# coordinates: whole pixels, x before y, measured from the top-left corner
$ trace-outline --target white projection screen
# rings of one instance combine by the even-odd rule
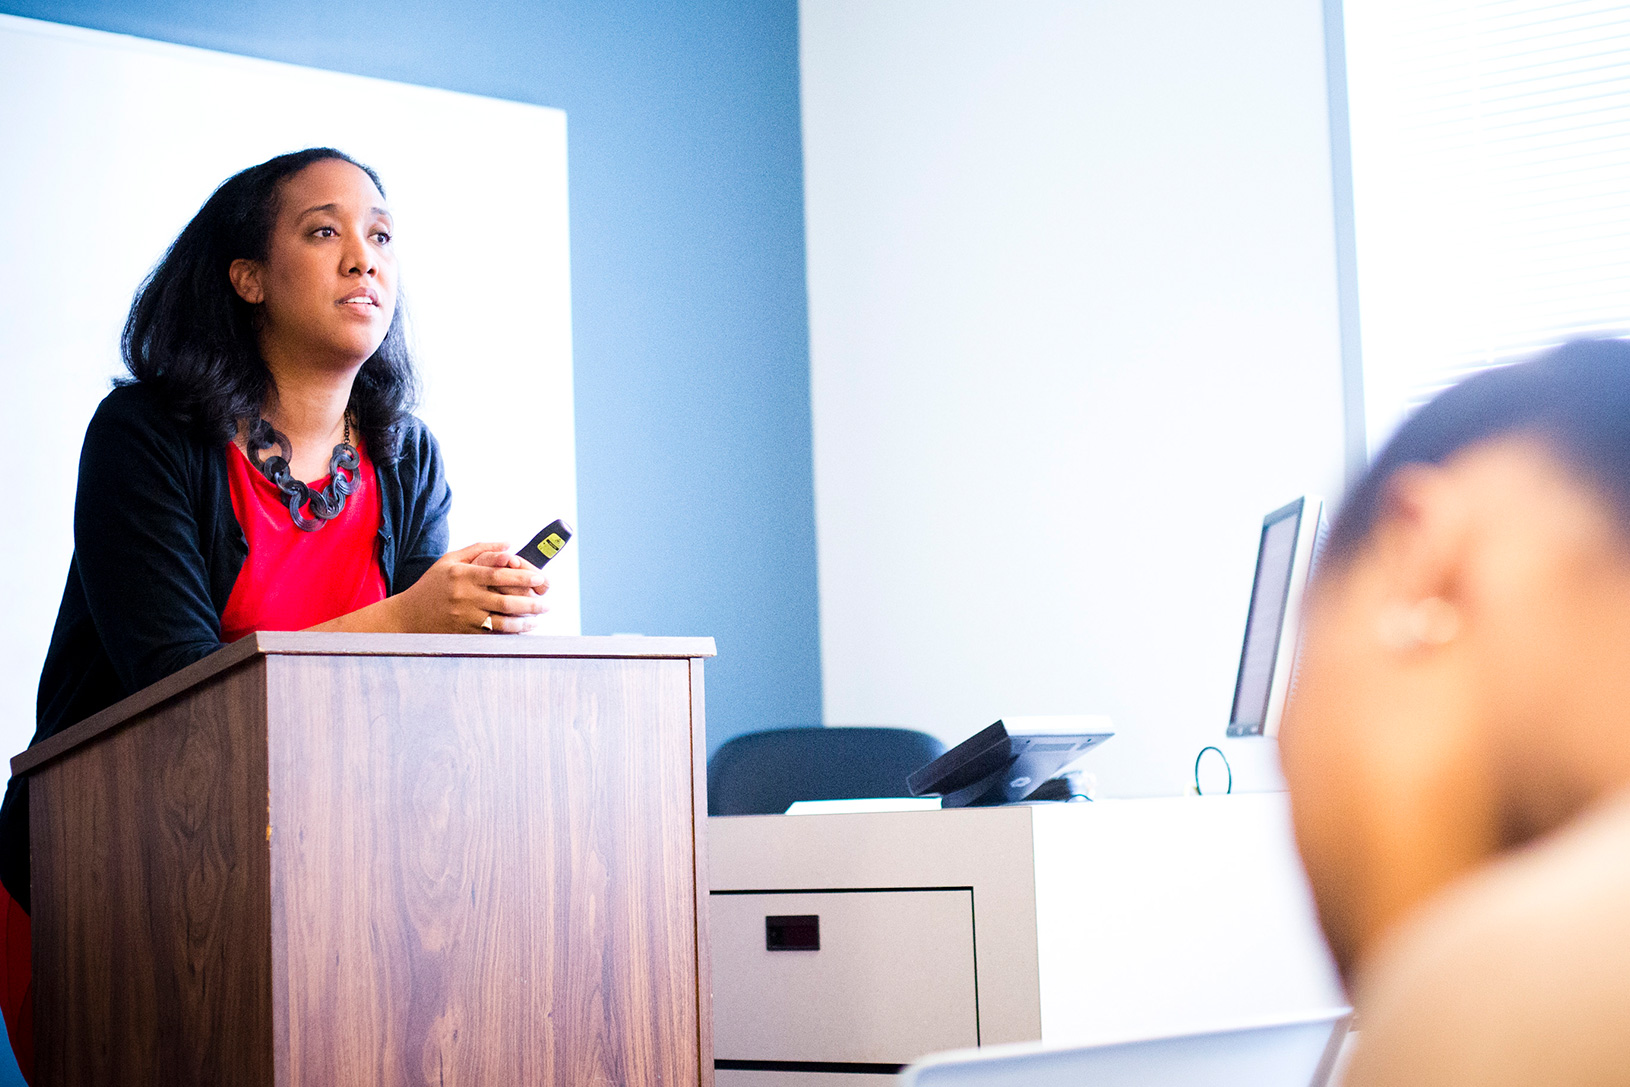
[[[37,682],[72,551],[71,515],[83,427],[121,369],[117,342],[135,288],[214,187],[235,171],[289,150],[318,145],[338,147],[381,172],[396,221],[403,293],[423,382],[422,416],[440,439],[454,493],[451,546],[494,538],[518,546],[554,517],[576,518],[569,293],[566,117],[561,111],[227,55],[0,15],[0,461],[7,481],[0,533],[8,596],[0,652],[0,757],[22,750],[33,731]],[[580,628],[578,564],[574,545],[550,565],[552,609],[538,633],[576,634]]]

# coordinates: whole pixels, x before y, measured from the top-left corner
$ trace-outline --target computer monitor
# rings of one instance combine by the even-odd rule
[[[1227,733],[1229,737],[1275,736],[1294,677],[1302,596],[1322,537],[1323,501],[1315,496],[1304,496],[1268,514],[1263,520],[1250,605]]]

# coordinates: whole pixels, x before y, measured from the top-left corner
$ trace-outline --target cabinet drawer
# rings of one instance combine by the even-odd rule
[[[711,897],[715,1056],[730,1060],[904,1064],[931,1051],[974,1046],[979,1043],[972,889],[773,892],[715,892]]]

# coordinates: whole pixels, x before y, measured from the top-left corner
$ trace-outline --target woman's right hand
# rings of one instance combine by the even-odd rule
[[[431,566],[415,584],[394,598],[401,613],[401,630],[422,633],[471,633],[486,630],[489,617],[493,633],[522,633],[531,629],[536,616],[548,610],[540,594],[549,586],[544,574],[533,568],[519,569],[474,561],[487,553],[508,551],[506,543],[476,543],[444,555]]]

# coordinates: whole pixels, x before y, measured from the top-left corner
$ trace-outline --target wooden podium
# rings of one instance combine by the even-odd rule
[[[708,1087],[713,1079],[709,977],[702,659],[714,654],[712,639],[264,633],[248,637],[17,756],[12,770],[30,776],[37,1082],[45,1087],[128,1085],[310,1087],[518,1087],[531,1084]]]

